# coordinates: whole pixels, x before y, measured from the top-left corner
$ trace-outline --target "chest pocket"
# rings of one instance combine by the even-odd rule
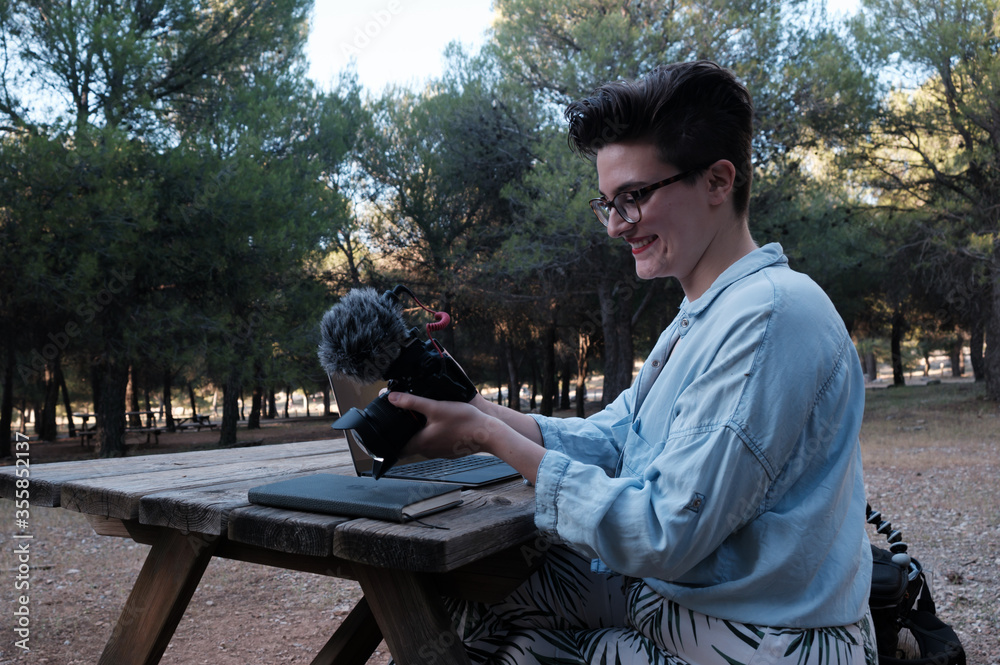
[[[639,432],[641,420],[637,418],[634,422],[626,422],[616,425],[613,429],[618,440],[625,440],[616,470],[616,477],[641,477],[651,461],[659,455],[665,445],[661,442],[654,444],[649,443]]]

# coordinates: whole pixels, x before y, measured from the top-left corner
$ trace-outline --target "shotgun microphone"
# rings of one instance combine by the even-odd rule
[[[392,291],[388,291],[380,296],[373,287],[360,287],[352,290],[323,316],[320,327],[321,337],[318,354],[321,365],[327,374],[342,374],[361,384],[369,384],[384,378],[384,371],[401,355],[402,349],[416,337],[403,321],[400,302]]]
[[[429,334],[448,325],[449,319],[445,312],[435,312],[435,322],[427,324],[428,340],[420,341],[416,328],[407,329],[402,317],[398,294],[405,291],[422,307],[426,309],[405,286],[400,285],[380,296],[373,288],[364,287],[352,290],[334,307],[325,314],[320,325],[321,340],[318,351],[319,361],[326,372],[342,374],[361,384],[368,384],[380,379],[388,380],[388,390],[406,392],[433,399],[469,402],[477,393],[475,386],[455,360],[440,347]],[[427,422],[422,414],[397,408],[388,402],[387,395],[382,394],[362,410],[352,408],[332,425],[333,429],[350,430],[354,438],[375,461],[372,474],[377,478],[394,464],[406,442]]]

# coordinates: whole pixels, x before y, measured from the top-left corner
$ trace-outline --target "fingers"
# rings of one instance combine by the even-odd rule
[[[430,399],[414,395],[410,393],[394,391],[389,393],[388,398],[389,402],[398,408],[416,411],[426,414],[426,410],[433,407],[435,401]]]

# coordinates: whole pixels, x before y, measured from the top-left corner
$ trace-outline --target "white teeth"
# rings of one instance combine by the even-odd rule
[[[637,242],[629,242],[629,243],[633,249],[638,249],[647,245],[653,242],[655,238],[651,237],[647,238]]]

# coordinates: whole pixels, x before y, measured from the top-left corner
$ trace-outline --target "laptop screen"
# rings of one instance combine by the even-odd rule
[[[361,385],[341,375],[331,375],[330,380],[339,411],[342,416],[351,408],[362,410],[373,400],[378,396],[380,392],[387,385],[384,381],[366,385]],[[357,476],[366,475],[371,473],[374,461],[355,440],[351,431],[345,432]],[[407,455],[399,458],[395,465],[405,464],[428,459],[421,455]]]

